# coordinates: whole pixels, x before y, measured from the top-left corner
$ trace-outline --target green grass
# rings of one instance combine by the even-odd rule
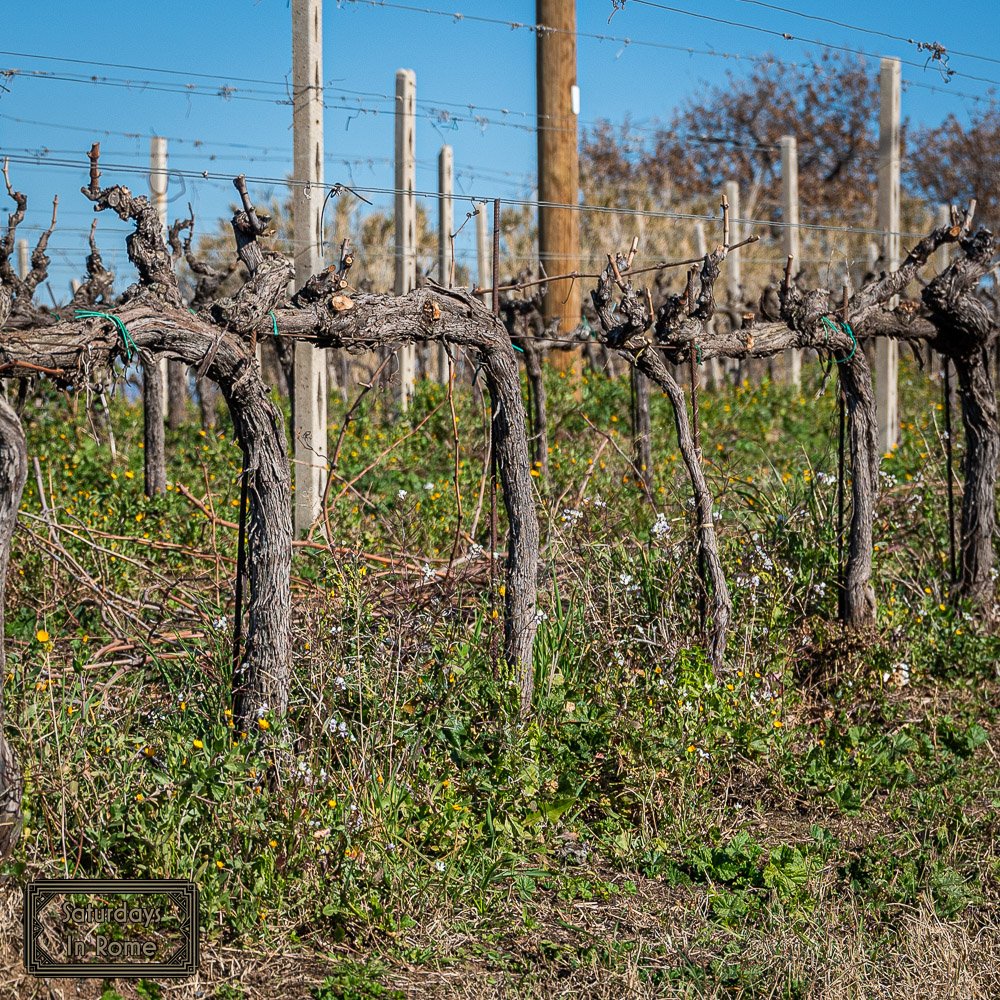
[[[232,729],[227,700],[234,531],[203,515],[175,484],[233,518],[239,453],[226,433],[203,435],[193,426],[168,436],[170,492],[151,501],[142,496],[141,418],[132,407],[114,403],[117,461],[81,411],[59,396],[27,411],[28,445],[62,529],[53,545],[31,475],[8,578],[7,727],[26,769],[25,834],[7,870],[11,895],[23,879],[42,877],[185,877],[199,881],[204,954],[229,957],[206,975],[216,998],[449,996],[902,996],[916,982],[927,996],[990,996],[1000,965],[997,925],[997,637],[947,600],[943,468],[936,405],[916,374],[902,382],[903,443],[882,465],[887,475],[875,537],[879,625],[865,637],[844,636],[836,623],[835,414],[832,390],[817,398],[819,368],[801,394],[768,383],[701,395],[702,437],[736,614],[727,669],[715,679],[700,648],[686,483],[665,399],[653,399],[656,510],[638,492],[623,457],[586,426],[583,414],[627,451],[628,384],[590,374],[577,401],[560,377],[551,377],[552,482],[538,483],[543,545],[534,714],[520,724],[511,674],[491,656],[495,602],[485,558],[463,560],[446,583],[425,573],[445,566],[458,531],[459,556],[489,544],[486,511],[470,537],[483,466],[482,414],[459,397],[461,522],[458,526],[450,415],[442,390],[425,385],[405,420],[376,400],[350,425],[337,474],[354,484],[330,506],[335,545],[354,554],[296,549],[293,695],[287,720],[271,717],[268,749]],[[365,466],[431,412],[426,435],[406,438],[368,473]],[[650,531],[661,511],[671,528],[664,537]],[[144,995],[120,980],[121,996]]]

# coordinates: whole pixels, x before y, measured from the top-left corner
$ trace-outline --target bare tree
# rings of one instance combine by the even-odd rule
[[[966,203],[973,198],[978,198],[978,215],[984,224],[994,229],[1000,224],[1000,191],[996,180],[1000,175],[1000,102],[995,96],[988,103],[970,113],[968,125],[964,125],[954,114],[949,114],[941,124],[914,131],[911,142],[912,148],[920,150],[920,155],[908,159],[907,182],[918,194],[934,203]]]
[[[660,206],[673,193],[675,199],[713,201],[727,180],[737,180],[743,192],[743,216],[754,217],[761,211],[770,217],[780,204],[780,138],[787,133],[810,138],[799,149],[800,203],[813,217],[835,214],[838,220],[867,218],[871,211],[869,193],[875,184],[878,81],[861,59],[844,53],[824,52],[797,67],[778,60],[757,62],[749,74],[728,73],[725,83],[704,86],[660,128],[640,134],[627,122],[618,129],[604,122],[582,138],[581,170],[588,199],[604,204],[634,207],[635,198]],[[644,235],[644,247],[652,241]]]

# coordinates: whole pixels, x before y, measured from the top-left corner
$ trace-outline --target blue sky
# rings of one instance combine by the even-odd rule
[[[47,220],[52,194],[60,194],[60,224],[53,239],[50,281],[57,300],[65,298],[69,279],[81,273],[92,210],[78,190],[86,181],[86,151],[93,139],[101,140],[105,164],[130,165],[134,173],[105,171],[105,179],[145,190],[150,135],[169,137],[170,166],[199,176],[171,178],[172,217],[192,203],[204,227],[226,212],[234,191],[228,179],[200,178],[202,173],[282,179],[291,169],[291,108],[285,103],[290,72],[290,11],[287,0],[175,0],[162,4],[20,0],[6,9],[0,68],[24,71],[0,82],[0,152],[32,161],[11,163],[12,181],[31,198],[24,235],[34,239]],[[450,16],[459,13],[523,24],[535,21],[532,0],[400,0],[397,5],[324,0],[326,181],[373,187],[392,186],[394,72],[403,66],[416,71],[418,188],[436,186],[436,154],[443,141],[455,147],[457,194],[530,197],[536,142],[530,127],[535,98],[534,35],[526,29]],[[802,38],[904,58],[903,115],[918,123],[937,123],[951,111],[963,119],[1000,78],[996,0],[967,0],[944,7],[928,0],[877,5],[848,0],[835,7],[817,0],[775,0],[775,5],[901,37],[899,41],[804,18],[747,0],[663,0],[686,14],[628,1],[608,24],[611,0],[577,0],[578,31],[632,41],[578,39],[581,126],[603,117],[620,122],[627,113],[638,129],[668,118],[678,104],[730,70],[744,74],[752,64],[746,57],[772,53],[793,63],[818,47]],[[962,74],[947,83],[906,38],[933,42],[992,61],[951,54],[949,66]],[[124,278],[130,274],[118,221],[102,213],[101,247]],[[758,30],[692,17],[690,13],[752,25]],[[263,197],[277,185],[259,181],[251,189]],[[78,170],[57,164],[78,160]]]

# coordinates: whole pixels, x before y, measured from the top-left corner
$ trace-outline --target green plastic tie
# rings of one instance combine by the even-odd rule
[[[827,329],[825,340],[829,340],[829,330],[835,333],[846,332],[849,336],[852,343],[852,349],[849,355],[843,359],[834,359],[837,364],[844,364],[850,361],[855,355],[858,345],[855,335],[849,323],[845,321],[832,321],[826,316],[821,316],[821,321]]]
[[[269,311],[269,315],[271,316],[272,320],[273,331],[273,335],[277,337],[279,335],[278,330],[278,326],[276,317],[274,311]]]
[[[109,320],[115,325],[121,336],[125,354],[126,362],[130,362],[138,352],[138,347],[121,318],[113,314],[104,312],[87,310],[76,310],[73,317],[77,319],[90,318],[101,318]]]

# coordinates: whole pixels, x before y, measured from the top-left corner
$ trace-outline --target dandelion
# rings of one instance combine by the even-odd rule
[[[203,740],[198,739],[194,739],[192,742],[193,747],[199,750],[204,748]]]
[[[142,793],[138,793],[135,798],[136,798],[136,801],[140,803],[143,802],[145,797]]]
[[[266,731],[270,729],[270,724],[267,719],[263,718],[258,719],[258,726],[262,731]]]
[[[217,869],[222,870],[225,868],[224,862],[220,860],[216,860],[215,864],[216,864]]]
[[[269,840],[269,845],[272,849],[276,849],[278,846],[278,841],[274,839]]]
[[[36,640],[42,644],[50,642],[50,636],[48,632],[44,629],[39,629],[36,633]]]

